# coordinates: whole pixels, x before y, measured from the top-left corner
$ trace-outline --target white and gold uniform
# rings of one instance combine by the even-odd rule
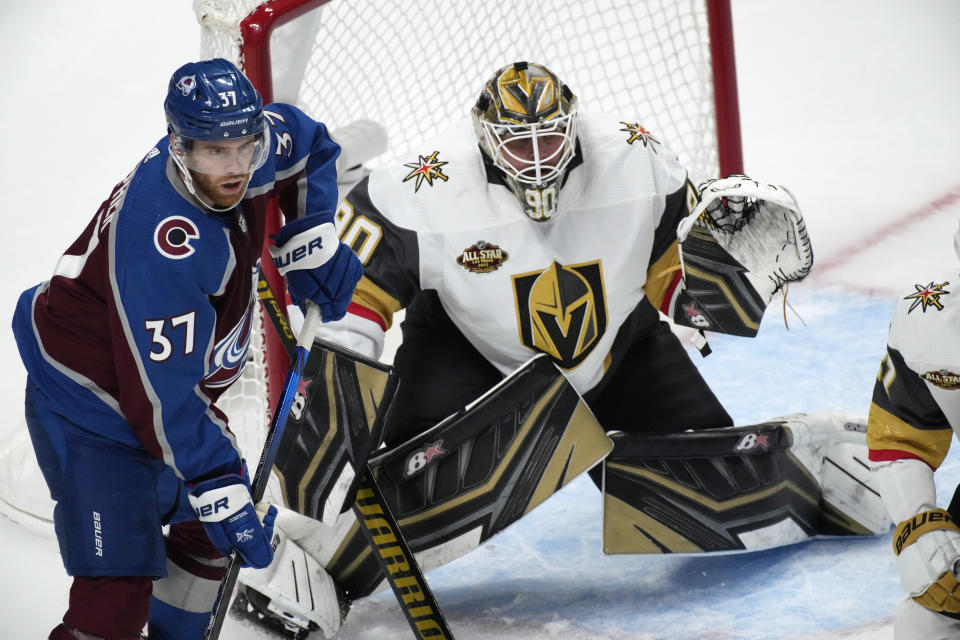
[[[876,381],[868,420],[868,442],[871,459],[879,463],[878,477],[882,497],[893,522],[901,522],[894,537],[901,582],[908,595],[897,608],[894,633],[898,640],[952,638],[960,637],[960,591],[950,569],[960,556],[960,531],[952,521],[960,504],[952,504],[949,510],[938,509],[933,474],[946,457],[955,432],[960,434],[960,295],[955,285],[960,284],[960,270],[953,269],[921,281],[899,301],[890,325],[887,350]]]
[[[610,118],[580,114],[579,162],[571,169],[559,195],[557,216],[549,222],[535,222],[523,214],[514,194],[488,174],[467,120],[422,146],[420,153],[410,153],[412,162],[379,169],[350,193],[339,210],[341,235],[364,261],[366,275],[354,301],[372,311],[385,329],[395,311],[408,305],[419,290],[435,290],[449,317],[488,361],[506,375],[539,351],[550,353],[582,394],[598,383],[618,329],[646,295],[658,307],[678,273],[675,226],[695,203],[695,191],[685,185],[686,174],[673,153],[649,136],[637,134],[638,126]],[[665,213],[670,195],[672,211]]]
[[[673,152],[636,123],[602,115],[580,114],[576,156],[558,193],[543,195],[558,198],[556,214],[548,221],[536,221],[525,215],[517,198],[485,161],[468,120],[461,122],[409,153],[410,160],[376,170],[344,198],[337,215],[341,237],[364,262],[365,273],[336,340],[376,358],[395,311],[408,306],[404,342],[395,364],[402,365],[411,340],[407,325],[436,326],[436,320],[420,322],[422,314],[444,316],[500,376],[512,372],[538,352],[548,353],[582,395],[600,391],[634,344],[636,336],[660,330],[657,308],[668,313],[681,276],[675,228],[697,203],[696,191]],[[698,426],[725,426],[731,423],[675,339],[661,335],[657,340],[671,342],[665,367],[677,371],[676,393],[659,390],[678,399],[684,386],[709,406],[710,417],[681,414],[672,430]],[[472,365],[459,360],[445,370]],[[422,353],[417,366],[424,367]]]

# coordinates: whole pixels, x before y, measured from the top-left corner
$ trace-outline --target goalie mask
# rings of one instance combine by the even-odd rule
[[[576,150],[577,97],[549,69],[536,63],[517,62],[498,70],[486,84],[472,111],[473,122],[485,160],[499,171],[505,182],[519,199],[526,214],[535,221],[547,221],[555,214],[560,187]]]

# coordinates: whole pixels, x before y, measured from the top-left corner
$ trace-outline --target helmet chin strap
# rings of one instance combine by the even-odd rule
[[[171,146],[170,150],[170,154],[178,168],[178,172],[184,185],[191,194],[207,209],[215,213],[225,213],[230,211],[238,205],[243,198],[246,188],[240,195],[238,199],[234,204],[227,207],[219,207],[213,203],[208,201],[205,197],[198,192],[194,185],[191,173],[185,166],[178,155]]]

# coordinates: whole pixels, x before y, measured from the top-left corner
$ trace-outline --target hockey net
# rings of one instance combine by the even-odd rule
[[[344,150],[338,169],[345,178],[341,195],[360,172],[347,170],[363,159],[368,169],[419,153],[411,145],[467,114],[485,81],[497,68],[522,59],[547,65],[577,94],[583,111],[605,111],[651,130],[677,153],[695,181],[742,170],[729,0],[499,0],[466,3],[437,0],[366,2],[335,0],[194,0],[194,9],[202,28],[200,58],[225,57],[242,67],[266,101],[291,102],[327,125]],[[247,460],[258,460],[275,395],[288,367],[285,352],[260,311],[251,340],[251,356],[243,376],[220,400]],[[0,448],[0,511],[26,524],[48,529],[51,507],[24,430]],[[266,258],[263,268],[275,292],[283,292],[283,283]],[[274,212],[267,228],[276,229],[280,217]]]

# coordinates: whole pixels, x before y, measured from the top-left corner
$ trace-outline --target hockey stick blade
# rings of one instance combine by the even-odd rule
[[[319,307],[309,303],[303,327],[297,339],[295,348],[278,403],[269,427],[265,442],[251,487],[251,500],[255,504],[261,500],[265,491],[273,464],[290,411],[320,320]],[[231,552],[227,570],[222,580],[206,632],[203,640],[215,640],[219,637],[234,587],[242,564],[236,552]]]
[[[415,637],[453,640],[453,636],[417,561],[410,549],[394,516],[384,499],[368,464],[364,460],[359,463],[359,469],[349,485],[356,494],[352,507],[383,575],[390,585]],[[259,284],[259,295],[279,337],[288,351],[291,347],[291,331],[279,303],[268,282],[261,276]],[[318,344],[324,349],[351,358],[367,359],[326,341],[318,340]],[[373,448],[379,444],[383,422],[380,418],[375,426]]]

